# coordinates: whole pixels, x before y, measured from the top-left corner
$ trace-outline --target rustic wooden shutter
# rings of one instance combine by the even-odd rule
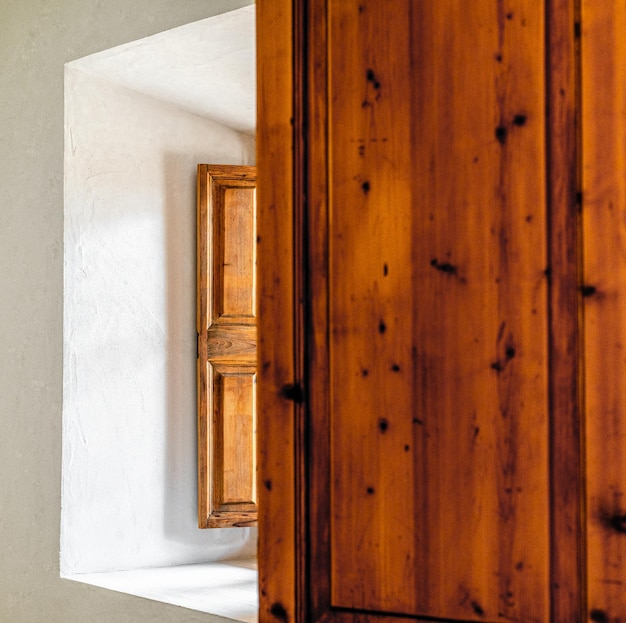
[[[396,623],[403,620],[564,622],[585,621],[580,418],[578,261],[575,38],[576,3],[558,0],[501,2],[345,0],[258,2],[259,55],[260,331],[261,506],[259,559],[262,621],[319,621],[341,623]],[[621,524],[624,511],[617,505],[608,509],[604,521]],[[608,620],[598,604],[591,620]]]
[[[197,291],[198,373],[198,518],[200,528],[255,525],[257,517],[256,488],[256,316],[255,287],[256,263],[256,237],[255,168],[250,166],[202,165],[198,165]]]

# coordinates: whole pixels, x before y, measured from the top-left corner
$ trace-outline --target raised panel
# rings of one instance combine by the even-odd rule
[[[261,435],[260,621],[399,622],[406,620],[564,622],[613,620],[600,607],[585,613],[583,523],[579,359],[579,260],[576,188],[578,162],[576,40],[581,28],[578,2],[563,0],[497,2],[350,0],[258,0],[260,217]],[[621,581],[611,576],[611,597],[617,604]],[[612,530],[624,515],[618,506],[612,515]],[[619,177],[619,163],[607,163]]]
[[[214,264],[213,297],[214,323],[240,321],[255,318],[256,239],[255,202],[254,196],[255,190],[253,182],[238,182],[239,186],[233,186],[233,180],[221,181],[214,181],[213,198],[213,213],[214,223],[213,234]]]
[[[449,621],[518,620],[528,622],[548,622],[550,547],[546,201],[544,11],[534,0],[520,1],[507,12],[497,3],[435,2],[379,2],[332,0],[329,5],[329,273],[330,545],[331,607],[432,617]]]
[[[212,443],[214,484],[212,506],[208,521],[211,526],[213,513],[221,514],[228,510],[234,513],[256,511],[256,446],[255,442],[256,430],[256,374],[254,366],[226,365],[211,365],[213,403],[213,428]],[[240,517],[234,523],[242,523]]]
[[[298,378],[296,353],[298,349],[295,337],[296,311],[302,306],[293,287],[303,263],[294,259],[296,246],[294,220],[300,201],[294,199],[294,140],[302,119],[294,119],[294,59],[297,53],[294,44],[295,12],[304,5],[290,0],[260,0],[256,2],[257,18],[257,135],[258,197],[258,237],[259,389],[258,393],[259,501],[259,621],[305,621],[301,606],[307,599],[306,591],[297,589],[305,583],[297,568],[304,566],[304,561],[296,561],[300,550],[297,544],[307,527],[298,511],[303,507],[297,500],[298,461],[303,463],[295,449],[298,426],[297,405],[286,398],[280,389]]]

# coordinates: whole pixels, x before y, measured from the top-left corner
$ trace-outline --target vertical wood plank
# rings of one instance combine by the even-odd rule
[[[311,620],[318,620],[330,609],[330,566],[329,529],[331,476],[329,466],[329,455],[331,446],[329,417],[330,413],[328,307],[329,302],[328,281],[328,203],[329,199],[328,178],[328,74],[327,2],[309,2],[306,22],[308,26],[307,91],[308,112],[306,153],[308,161],[307,195],[308,199],[307,241],[308,249],[307,265],[309,293],[307,297],[308,332],[307,338],[308,388],[307,403],[310,421],[308,426],[309,438],[308,452],[309,484],[308,491],[309,551],[307,592],[309,599]]]
[[[331,589],[334,607],[412,614],[467,621],[501,616],[531,622],[549,620],[549,505],[545,149],[545,14],[532,2],[471,4],[456,2],[331,2],[329,20],[330,273]]]
[[[584,281],[583,285],[585,329],[585,378],[588,575],[588,620],[612,622],[626,620],[626,481],[626,396],[624,378],[626,359],[626,177],[623,172],[626,162],[626,91],[623,84],[626,73],[626,7],[625,3],[582,1],[582,114]]]
[[[551,274],[550,302],[550,417],[551,503],[551,621],[579,622],[585,620],[585,569],[583,515],[584,507],[582,429],[582,370],[581,313],[579,288],[582,256],[577,196],[580,163],[578,117],[580,79],[577,34],[580,18],[577,3],[570,0],[547,0],[547,28],[548,90],[547,123],[549,259]]]
[[[294,248],[293,121],[294,76],[293,59],[293,8],[291,0],[257,0],[257,115],[258,227],[257,304],[259,327],[258,440],[259,448],[259,547],[258,551],[260,600],[259,619],[260,623],[296,621],[296,510],[298,502],[296,495],[294,403],[285,387],[293,386],[295,374]]]

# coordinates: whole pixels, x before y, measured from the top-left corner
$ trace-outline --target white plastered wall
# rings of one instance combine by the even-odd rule
[[[62,576],[253,556],[256,545],[256,529],[197,530],[196,521],[195,263],[195,169],[197,163],[253,164],[254,138],[85,72],[78,60],[65,68],[65,218],[64,393],[61,570]]]

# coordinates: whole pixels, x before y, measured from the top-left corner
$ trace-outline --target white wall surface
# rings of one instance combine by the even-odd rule
[[[0,621],[10,623],[154,623],[205,622],[219,620],[208,615],[60,579],[58,562],[61,494],[61,455],[63,272],[63,64],[104,49],[251,3],[247,0],[132,0],[2,0],[0,7],[0,227],[0,428],[0,492],[2,503],[0,510]]]
[[[254,138],[84,72],[80,60],[67,65],[65,100],[65,262],[63,480],[61,539],[61,575],[194,563],[255,555],[256,529],[198,530],[196,485],[195,174],[197,163],[254,164]]]
[[[80,59],[80,69],[160,100],[171,102],[181,109],[213,120],[239,131],[254,135],[256,127],[256,68],[255,5],[250,5],[239,9],[188,24]]]

